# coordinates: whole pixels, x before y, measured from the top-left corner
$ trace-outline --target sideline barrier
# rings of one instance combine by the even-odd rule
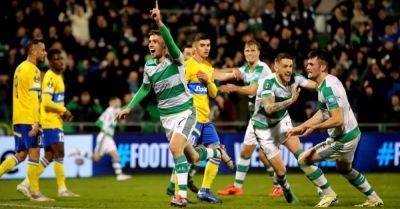
[[[130,173],[170,173],[173,166],[173,159],[169,151],[168,143],[164,134],[117,134],[115,137],[122,166],[125,172]],[[354,167],[363,172],[400,172],[400,134],[392,134],[364,133],[359,144],[355,158]],[[82,154],[93,151],[95,146],[95,135],[65,135],[65,150],[66,156],[64,162],[67,177],[87,177],[101,175],[113,174],[110,157],[105,157],[99,162],[95,163],[88,159],[81,157],[68,157],[68,152],[73,148],[79,148]],[[232,133],[219,134],[221,140],[225,145],[234,162],[237,162],[240,156],[240,149],[244,134]],[[0,137],[0,160],[2,161],[9,155],[14,153],[14,137]],[[315,134],[301,139],[301,143],[304,149],[307,149],[324,140],[325,140],[326,134]],[[297,162],[293,155],[284,147],[282,147],[282,154],[285,164],[290,171],[301,171],[297,168]],[[9,173],[4,175],[2,178],[23,178],[26,174],[26,162],[23,162]],[[259,161],[257,152],[254,152],[251,161],[251,170],[264,170],[261,162]],[[333,170],[335,166],[335,162],[322,162],[318,164],[324,171]],[[41,177],[54,177],[53,167],[49,166]],[[220,173],[233,173],[224,164],[220,168]]]

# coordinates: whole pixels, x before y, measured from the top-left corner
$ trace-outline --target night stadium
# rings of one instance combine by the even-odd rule
[[[337,208],[370,207],[399,208],[400,169],[400,1],[394,0],[117,0],[9,0],[0,2],[0,107],[0,208],[80,209],[85,208],[294,208],[333,207]]]

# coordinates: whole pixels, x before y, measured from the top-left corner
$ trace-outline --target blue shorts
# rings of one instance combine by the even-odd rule
[[[197,145],[198,144],[202,144],[207,147],[207,146],[212,144],[215,145],[220,144],[219,138],[216,130],[214,125],[210,122],[206,123],[202,123],[196,122],[195,128],[194,129],[192,133],[193,140],[193,144]]]
[[[37,136],[33,137],[29,137],[28,134],[32,129],[32,125],[30,124],[18,124],[13,126],[14,135],[15,143],[15,151],[18,152],[25,150],[27,150],[30,148],[35,148],[39,147],[40,139],[40,132]]]
[[[43,141],[42,147],[44,147],[45,148],[57,143],[62,142],[64,142],[64,135],[63,130],[55,128],[56,129],[43,129],[43,136],[42,143]]]

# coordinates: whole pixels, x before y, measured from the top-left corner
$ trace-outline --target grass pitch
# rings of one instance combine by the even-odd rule
[[[67,179],[67,187],[82,196],[78,198],[58,198],[56,197],[57,187],[54,179],[40,179],[41,189],[44,194],[55,198],[56,202],[39,203],[30,201],[25,198],[15,190],[16,185],[21,181],[17,180],[0,180],[0,208],[33,208],[54,209],[77,208],[114,208],[118,209],[125,208],[171,208],[169,205],[170,198],[166,194],[166,190],[169,180],[169,175],[136,175],[130,180],[123,182],[117,182],[113,176],[77,179]],[[201,202],[187,207],[192,208],[238,208],[242,209],[271,208],[277,209],[298,208],[312,208],[318,201],[316,190],[303,174],[289,174],[288,179],[300,201],[298,205],[290,205],[286,203],[283,197],[273,198],[267,197],[272,185],[271,180],[266,174],[255,174],[250,173],[247,177],[245,183],[243,196],[235,196],[221,197],[224,202],[220,205],[210,204]],[[388,173],[386,174],[367,174],[366,177],[373,187],[385,202],[384,208],[400,208],[400,174]],[[336,192],[339,198],[339,204],[333,208],[354,208],[353,205],[360,203],[366,200],[364,196],[354,188],[342,177],[338,174],[326,174],[327,177],[332,187]],[[214,194],[219,189],[224,188],[227,184],[231,184],[234,179],[234,175],[218,175],[214,183],[213,188]],[[201,185],[202,175],[197,175],[195,178],[196,185]],[[189,198],[195,200],[196,196],[189,191]]]

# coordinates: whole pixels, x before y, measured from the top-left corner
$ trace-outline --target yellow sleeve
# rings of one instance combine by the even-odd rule
[[[40,102],[39,98],[40,84],[40,73],[36,72],[36,70],[34,69],[29,69],[28,73],[25,74],[28,76],[26,76],[24,81],[27,83],[28,87],[28,92],[31,103],[31,109],[32,115],[35,123],[39,123],[40,121]]]
[[[212,69],[211,67],[211,73],[209,75],[209,80],[207,84],[208,94],[211,98],[215,98],[217,96],[218,90],[214,82],[214,80],[212,76],[214,71],[213,67]]]
[[[48,111],[56,113],[62,113],[66,112],[67,109],[61,104],[57,104],[52,101],[52,95],[48,94],[43,94],[42,97],[42,102],[46,111]]]
[[[212,81],[207,84],[208,94],[211,98],[215,98],[217,96],[218,90],[214,82]]]
[[[54,89],[56,88],[55,84],[56,86],[55,80],[52,80],[51,77],[46,74],[44,78],[43,84],[42,87],[42,102],[45,110],[51,112],[59,113],[63,113],[67,110],[66,109],[63,104],[58,104],[53,102],[52,97],[53,99]]]

